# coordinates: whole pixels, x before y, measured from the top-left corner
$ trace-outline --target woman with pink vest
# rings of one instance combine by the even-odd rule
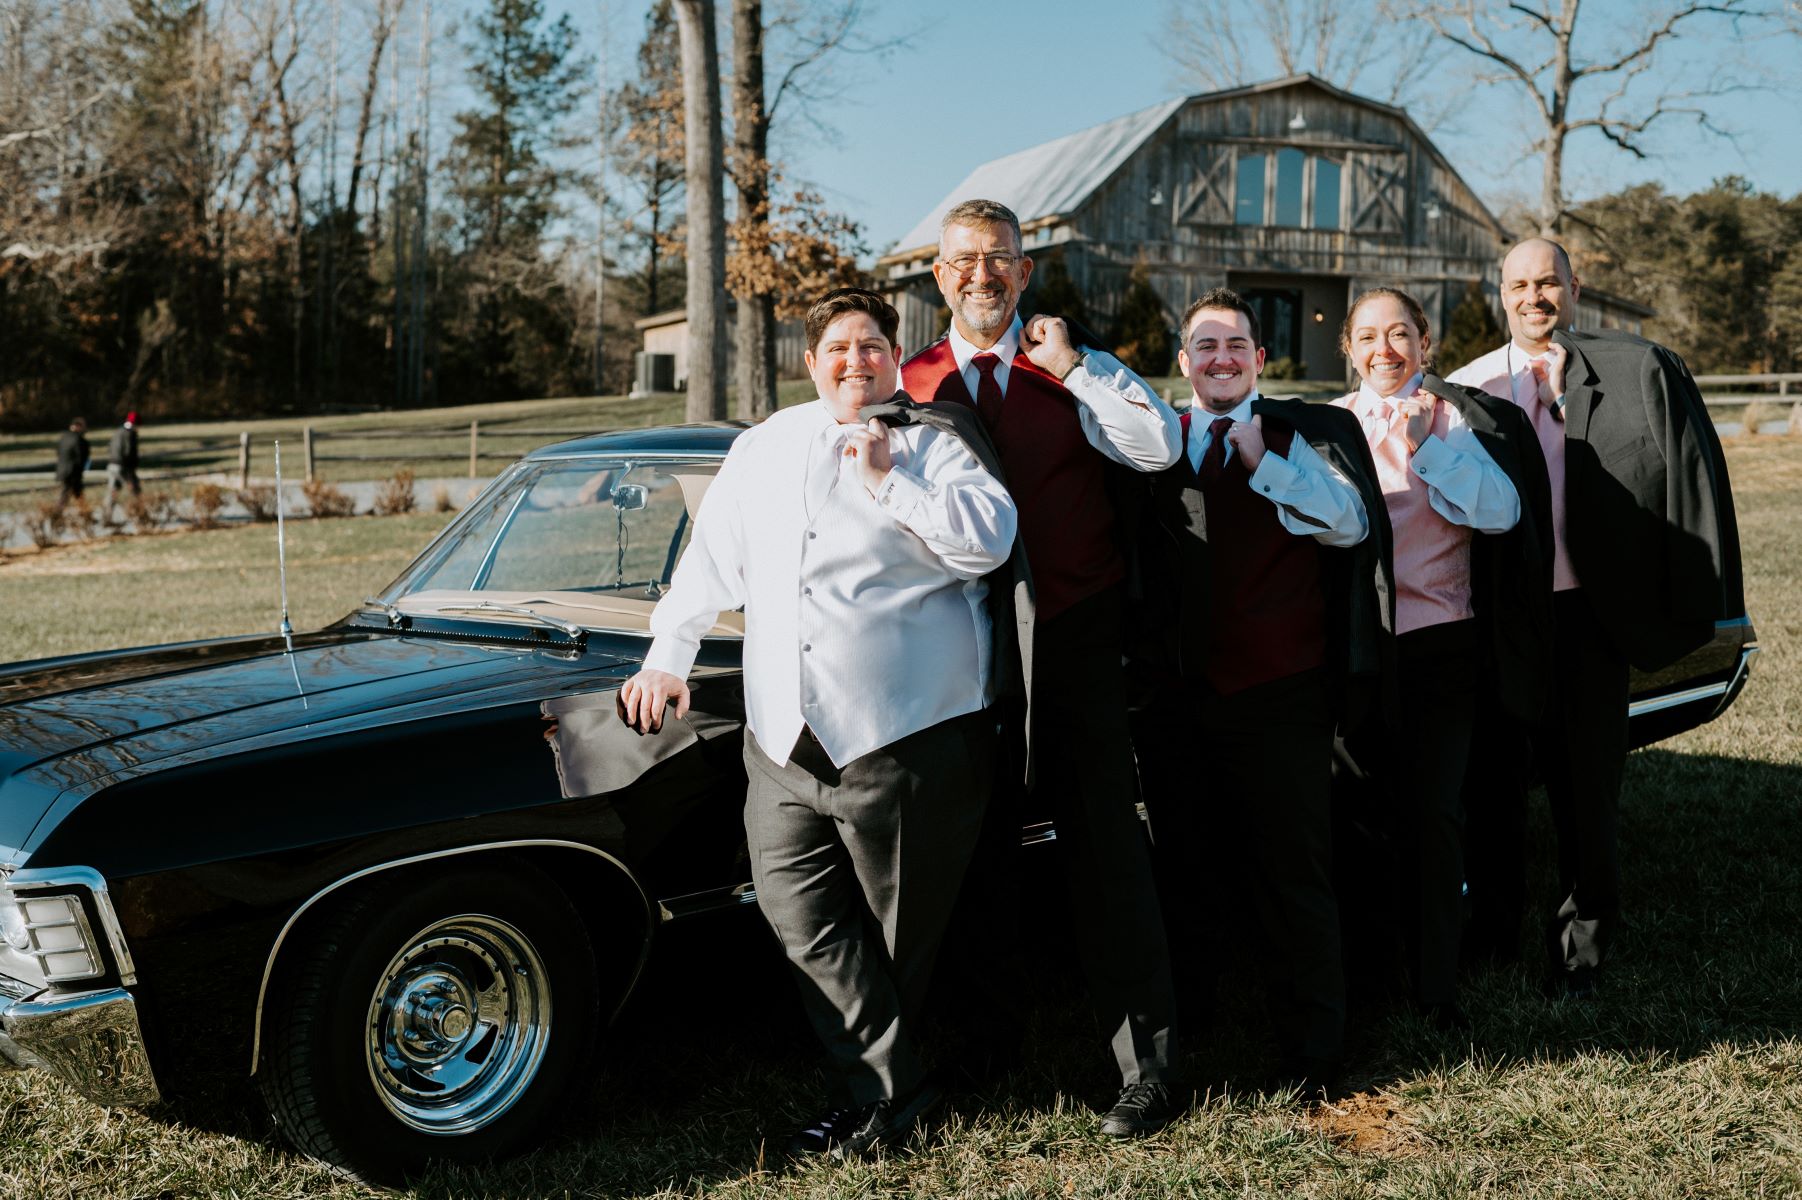
[[[1399,873],[1397,893],[1414,999],[1432,1024],[1457,1031],[1469,1025],[1455,1001],[1461,915],[1461,793],[1480,684],[1495,677],[1497,658],[1511,656],[1506,645],[1498,651],[1494,620],[1479,621],[1494,592],[1487,563],[1473,573],[1473,549],[1515,531],[1522,521],[1522,490],[1531,502],[1544,490],[1544,464],[1522,462],[1521,429],[1501,410],[1513,406],[1447,384],[1428,372],[1432,339],[1422,306],[1406,293],[1385,287],[1364,292],[1354,303],[1342,330],[1342,347],[1363,382],[1358,390],[1334,402],[1358,417],[1373,456],[1393,531],[1397,719],[1361,744],[1352,739],[1353,753],[1390,792]],[[1507,543],[1509,560],[1522,554],[1529,576],[1536,576],[1537,537]],[[1520,569],[1522,561],[1508,561],[1505,573]]]

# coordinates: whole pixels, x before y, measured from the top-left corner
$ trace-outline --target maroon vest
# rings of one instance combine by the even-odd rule
[[[1087,441],[1076,412],[1076,400],[1063,385],[1020,353],[1012,361],[1000,419],[990,431],[1018,511],[1019,527],[1034,583],[1037,618],[1045,621],[1122,580],[1125,566],[1116,541],[1114,513],[1104,485],[1105,457]],[[902,365],[902,388],[919,403],[949,401],[973,407],[975,402],[956,369],[954,354],[947,340],[941,339]]]
[[[1204,608],[1191,599],[1183,605],[1184,637],[1184,669],[1187,674],[1200,674],[1217,693],[1225,695],[1326,665],[1326,616],[1317,543],[1284,530],[1270,501],[1247,486],[1248,475],[1236,454],[1227,468],[1204,489],[1189,464],[1190,413],[1181,415],[1185,449],[1172,471],[1180,474],[1198,538],[1183,538],[1185,554],[1202,558],[1183,574],[1193,582],[1205,578]],[[1267,422],[1263,430],[1267,450],[1288,457],[1293,430]],[[1223,452],[1217,443],[1208,448],[1210,458]]]

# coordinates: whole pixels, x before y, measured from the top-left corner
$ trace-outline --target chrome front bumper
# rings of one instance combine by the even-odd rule
[[[16,996],[16,980],[0,980],[0,1069],[41,1068],[60,1077],[86,1098],[103,1105],[143,1105],[156,1102],[161,1097],[147,1055],[132,994],[119,988],[59,996],[44,992],[28,997]]]

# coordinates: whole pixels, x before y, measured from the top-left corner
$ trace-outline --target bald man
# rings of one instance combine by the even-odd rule
[[[1467,793],[1467,870],[1474,908],[1466,945],[1479,954],[1506,960],[1516,954],[1524,895],[1525,768],[1530,759],[1546,787],[1557,831],[1561,903],[1547,926],[1551,979],[1556,994],[1588,999],[1619,921],[1618,802],[1627,738],[1628,666],[1650,671],[1669,665],[1711,638],[1715,621],[1742,611],[1735,518],[1719,443],[1687,368],[1675,352],[1622,331],[1573,332],[1580,285],[1563,246],[1535,237],[1515,245],[1502,262],[1502,294],[1511,340],[1447,378],[1511,400],[1528,414],[1544,452],[1552,489],[1555,550],[1553,582],[1556,653],[1553,694],[1540,722],[1523,730],[1495,717],[1473,747]]]

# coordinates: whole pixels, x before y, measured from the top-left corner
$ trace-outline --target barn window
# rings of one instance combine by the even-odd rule
[[[1303,176],[1308,157],[1299,149],[1284,148],[1276,153],[1276,180],[1274,224],[1279,226],[1294,227],[1302,225],[1303,203]]]
[[[1313,162],[1314,174],[1313,216],[1312,227],[1318,229],[1336,229],[1340,227],[1340,195],[1341,167],[1337,162],[1323,158],[1314,158]]]
[[[1264,223],[1265,175],[1266,156],[1261,154],[1249,154],[1239,157],[1236,187],[1235,224],[1255,225]]]

